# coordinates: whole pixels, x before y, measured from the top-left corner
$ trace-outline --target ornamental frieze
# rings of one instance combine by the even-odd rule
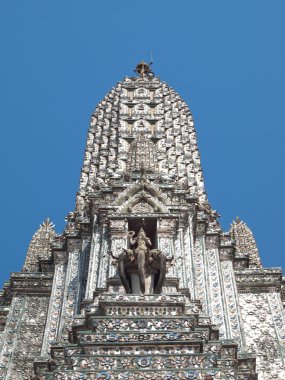
[[[167,371],[169,370],[153,371],[132,371],[128,372],[122,371],[118,372],[108,370],[92,374],[90,379],[99,380],[201,380],[251,380],[251,375],[242,372],[238,373],[235,371],[214,369],[201,371],[192,369],[190,370],[185,370]],[[83,380],[85,375],[83,371],[74,371],[72,377],[68,379],[68,375],[64,372],[59,372],[51,376],[49,375],[43,375],[41,380]]]
[[[153,316],[157,317],[166,316],[178,316],[183,315],[184,307],[180,306],[172,306],[166,307],[160,306],[154,307],[156,306],[135,306],[131,307],[127,306],[105,306],[101,305],[101,307],[107,315],[112,316],[122,316],[126,315],[139,316]]]
[[[192,331],[194,327],[196,320],[194,317],[190,317],[186,318],[182,317],[183,318],[175,318],[167,319],[163,318],[157,319],[139,319],[135,318],[127,319],[103,319],[98,319],[100,318],[93,319],[93,317],[89,323],[89,326],[93,331],[98,332],[106,332],[110,330],[124,330],[122,331],[136,330],[138,329],[147,331],[162,330],[179,330]]]
[[[97,342],[103,342],[101,343],[110,342],[140,342],[145,341],[149,342],[172,341],[189,341],[209,339],[209,331],[197,331],[193,332],[182,333],[174,332],[158,333],[153,332],[147,333],[123,333],[97,334],[79,334],[79,331],[77,337],[80,344],[86,343]]]
[[[217,362],[217,356],[213,354],[204,355],[206,354],[189,354],[187,355],[171,356],[167,357],[159,355],[157,356],[136,356],[135,358],[129,357],[118,357],[114,356],[110,357],[99,357],[95,359],[84,358],[77,358],[74,360],[73,367],[74,370],[86,369],[95,370],[108,370],[112,369],[117,370],[121,369],[126,370],[151,369],[173,369],[190,367],[201,368],[207,367],[208,368],[213,368]]]
[[[267,269],[244,269],[246,270],[235,269],[234,274],[235,272],[235,277],[238,289],[240,293],[250,293],[277,292],[281,292],[281,284],[282,278],[280,270],[271,269],[265,270]]]

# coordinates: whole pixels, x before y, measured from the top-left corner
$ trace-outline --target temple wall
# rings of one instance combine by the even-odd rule
[[[269,380],[273,379],[280,380],[284,380],[285,376],[284,356],[285,348],[285,322],[284,313],[281,301],[280,294],[276,292],[271,293],[249,293],[239,294],[239,304],[243,326],[247,353],[248,352],[256,355],[257,363],[258,380]]]
[[[23,379],[28,380],[33,373],[33,362],[35,357],[40,355],[49,302],[49,297],[25,296],[14,296],[4,333],[5,342],[2,348],[0,363],[0,378],[5,378],[5,380],[16,380]]]

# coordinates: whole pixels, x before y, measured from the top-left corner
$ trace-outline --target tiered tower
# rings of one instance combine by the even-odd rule
[[[219,214],[209,204],[206,194],[192,115],[187,105],[176,92],[152,73],[149,65],[141,61],[136,68],[137,77],[127,77],[113,88],[99,104],[91,118],[75,211],[68,213],[66,226],[62,234],[57,235],[51,222],[45,221],[32,239],[22,272],[12,274],[9,282],[5,283],[1,296],[0,320],[1,334],[0,379],[11,380],[31,379],[38,380],[77,380],[81,379],[150,380],[256,380],[285,379],[285,318],[283,308],[283,286],[282,273],[279,268],[263,269],[253,235],[245,223],[237,219],[228,233],[223,232],[218,221]]]

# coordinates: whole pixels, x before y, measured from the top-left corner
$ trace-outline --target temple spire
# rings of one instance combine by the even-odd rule
[[[249,267],[257,267],[261,268],[262,266],[258,249],[252,232],[246,224],[246,223],[241,220],[238,216],[236,219],[237,220],[232,223],[230,231],[232,237],[235,241],[236,251],[237,255],[248,256],[249,260]]]
[[[54,229],[54,224],[47,218],[40,226],[38,230],[35,232],[29,245],[23,269],[24,272],[39,272],[39,259],[49,259],[51,253],[50,248],[50,244],[51,240],[55,237],[56,233]]]

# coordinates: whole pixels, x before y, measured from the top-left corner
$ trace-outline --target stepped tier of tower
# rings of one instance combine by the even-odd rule
[[[105,379],[143,380],[147,379],[156,380],[172,379],[231,380],[253,380],[257,378],[255,374],[255,359],[251,357],[240,357],[237,353],[237,344],[233,341],[219,340],[219,332],[211,323],[209,318],[201,315],[201,306],[199,302],[190,301],[188,296],[177,293],[158,295],[115,295],[111,293],[106,293],[99,296],[97,307],[89,310],[84,317],[76,319],[69,337],[70,341],[67,345],[55,345],[51,347],[51,359],[45,362],[39,361],[35,363],[36,375],[33,379],[50,380],[78,380]]]

